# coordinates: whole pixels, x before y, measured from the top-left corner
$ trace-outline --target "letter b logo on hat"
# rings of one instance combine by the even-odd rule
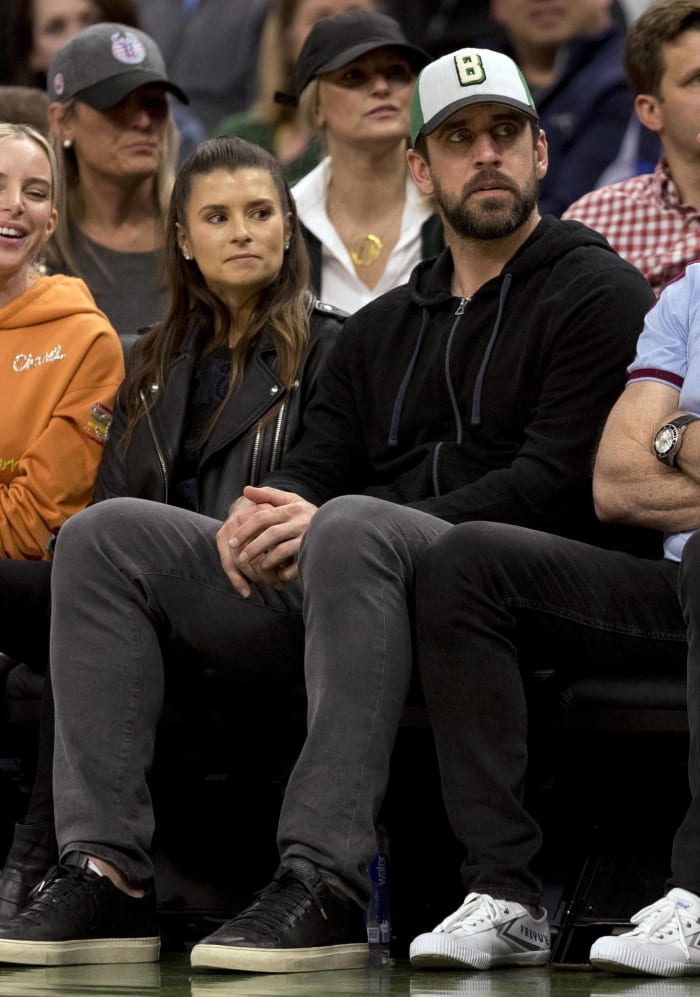
[[[486,78],[486,74],[482,59],[478,53],[471,51],[463,51],[455,56],[455,63],[459,80],[462,86],[467,86],[480,84],[484,82]]]
[[[462,108],[482,103],[495,103],[511,107],[537,121],[537,111],[524,78],[517,65],[505,54],[486,49],[465,48],[445,55],[428,64],[419,74],[414,90],[411,109],[411,140],[414,145],[419,135],[430,135],[449,117]]]

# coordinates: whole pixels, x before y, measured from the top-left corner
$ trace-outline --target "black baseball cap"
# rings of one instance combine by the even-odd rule
[[[315,77],[342,67],[363,55],[378,48],[390,47],[399,50],[416,73],[431,61],[428,53],[409,43],[397,21],[387,15],[358,9],[352,9],[341,14],[325,18],[316,23],[307,37],[297,60],[295,72],[297,94],[299,95]]]
[[[188,103],[188,98],[182,90],[168,78],[163,57],[155,41],[144,32],[132,27],[112,22],[102,22],[90,26],[72,36],[52,57],[48,71],[48,92],[51,100],[63,103],[76,98],[101,111],[114,106],[135,89],[146,84],[158,85],[170,92],[182,103]]]

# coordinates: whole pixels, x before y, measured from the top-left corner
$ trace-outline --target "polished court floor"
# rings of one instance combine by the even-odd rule
[[[347,971],[276,975],[255,975],[192,971],[186,955],[167,955],[157,965],[42,968],[0,968],[0,994],[16,997],[109,997],[276,997],[283,994],[292,997],[447,997],[604,997],[700,997],[700,977],[666,980],[635,977],[617,977],[592,971],[573,971],[553,969],[517,969],[465,975],[451,972],[411,972],[406,960],[394,960],[386,967],[361,971]]]

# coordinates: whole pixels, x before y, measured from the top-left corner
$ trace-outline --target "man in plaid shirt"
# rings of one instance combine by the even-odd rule
[[[655,0],[629,29],[625,46],[625,68],[635,93],[635,108],[641,123],[659,136],[663,154],[653,173],[639,176],[593,191],[571,205],[562,217],[580,221],[602,233],[616,250],[643,273],[657,294],[691,262],[700,258],[700,7],[696,0]]]

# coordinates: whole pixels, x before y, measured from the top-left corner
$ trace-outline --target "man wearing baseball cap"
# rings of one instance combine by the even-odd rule
[[[610,546],[629,540],[623,528],[603,527],[593,515],[590,459],[599,429],[624,383],[624,372],[653,294],[642,277],[590,229],[538,215],[538,182],[547,169],[547,146],[529,90],[513,60],[489,50],[463,49],[430,63],[418,76],[413,99],[409,167],[420,192],[434,197],[444,222],[448,247],[438,258],[419,263],[408,284],[382,295],[350,318],[324,371],[302,440],[260,489],[247,489],[219,533],[219,550],[228,578],[243,596],[257,583],[293,584],[299,571],[304,600],[306,678],[309,701],[308,736],[287,787],[278,833],[282,861],[272,884],[253,905],[192,949],[192,965],[269,972],[362,966],[367,958],[360,912],[368,901],[368,865],[376,850],[375,824],[388,779],[390,757],[410,679],[414,651],[414,578],[421,554],[432,540],[466,520],[497,520]],[[477,884],[487,878],[465,863],[465,891],[480,895],[466,917],[480,922],[480,957],[470,968],[547,962],[550,952],[547,916],[531,883],[493,901]],[[467,806],[457,790],[453,807]]]
[[[284,972],[361,967],[369,961],[364,913],[369,895],[368,866],[377,849],[375,826],[389,776],[390,757],[411,677],[415,634],[414,581],[424,548],[455,525],[479,519],[510,523],[610,546],[622,541],[620,530],[598,524],[592,508],[590,460],[600,426],[624,383],[624,373],[653,294],[639,272],[618,257],[596,232],[537,213],[537,185],[547,166],[547,148],[529,92],[512,60],[487,50],[463,49],[426,66],[418,78],[413,102],[411,172],[421,192],[433,196],[444,220],[447,249],[416,267],[408,284],[393,289],[348,318],[319,377],[302,438],[258,488],[246,488],[221,526],[179,509],[172,541],[182,548],[182,563],[161,582],[151,572],[147,600],[160,604],[157,586],[186,584],[193,605],[205,621],[211,580],[200,581],[202,557],[216,551],[230,584],[232,649],[242,600],[257,594],[249,611],[279,613],[267,588],[301,587],[305,633],[305,673],[309,704],[307,737],[288,784],[277,831],[281,865],[254,903],[192,949],[193,966],[252,972]],[[504,909],[482,890],[474,867],[464,866],[465,888],[478,893],[484,955],[478,966],[541,963],[549,958],[547,919],[536,890],[515,886]],[[86,939],[39,939],[28,911],[0,929],[0,962],[91,961]],[[120,895],[105,884],[99,923],[122,937],[119,949],[139,958],[141,898]],[[141,578],[140,551],[152,540],[136,518],[130,523],[135,580]],[[182,621],[158,617],[176,640]],[[204,622],[198,638],[210,639]],[[151,885],[131,882],[135,892]],[[457,793],[456,808],[468,805]]]

